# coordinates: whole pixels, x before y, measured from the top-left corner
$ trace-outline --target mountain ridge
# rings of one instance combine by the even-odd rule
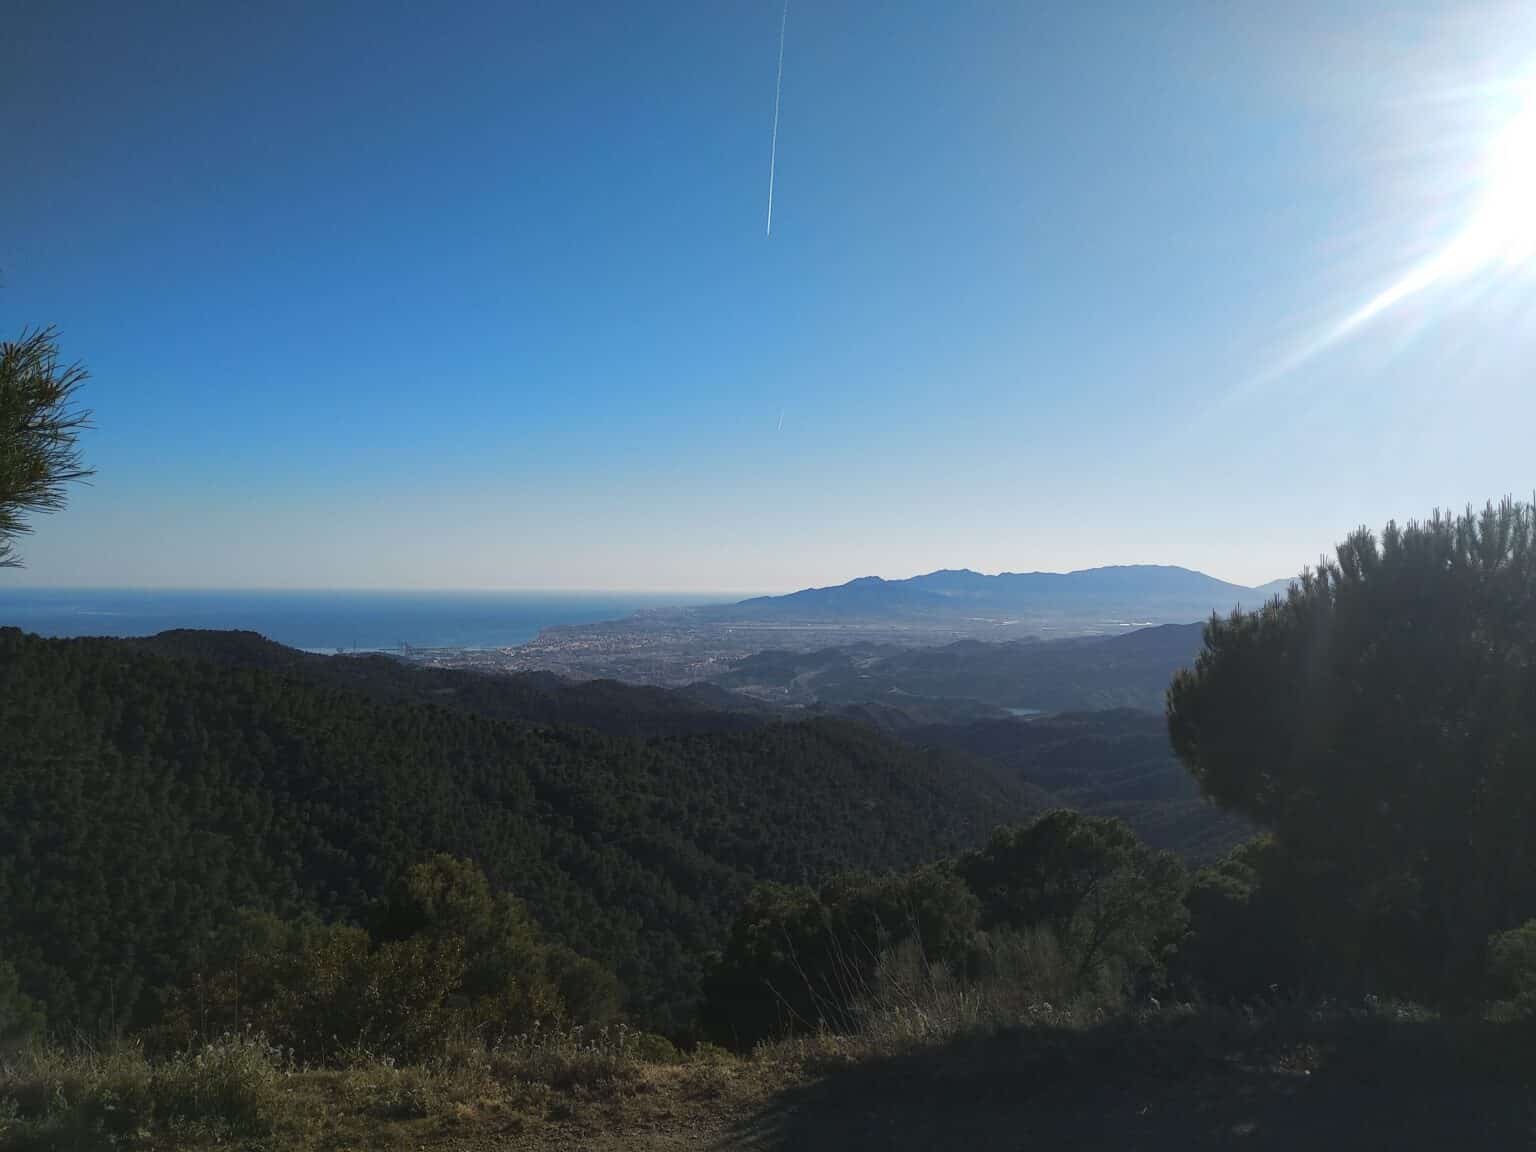
[[[1204,623],[1163,624],[1099,636],[1069,636],[1047,640],[1031,637],[994,643],[968,637],[946,645],[854,644],[811,651],[765,650],[746,657],[712,679],[720,688],[783,706],[840,708],[877,704],[882,708],[955,722],[971,716],[1068,712],[1109,708],[1130,708],[1161,715],[1167,685],[1178,669],[1193,664],[1203,644]]]
[[[807,588],[779,596],[760,596],[701,611],[713,620],[762,619],[876,619],[962,616],[971,611],[1023,612],[1050,617],[1089,614],[1151,615],[1150,623],[1185,622],[1240,605],[1253,606],[1283,592],[1290,580],[1278,580],[1254,587],[1235,584],[1177,565],[1134,564],[1097,567],[1063,572],[1002,572],[991,575],[964,568],[942,569],[897,580],[865,575],[838,585]]]

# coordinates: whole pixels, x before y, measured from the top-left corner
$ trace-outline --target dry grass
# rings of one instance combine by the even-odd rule
[[[670,1092],[698,1094],[694,1080],[709,1076],[706,1063],[682,1064],[670,1044],[623,1028],[588,1032],[578,1028],[540,1029],[490,1049],[469,1038],[445,1044],[423,1063],[405,1066],[362,1050],[347,1052],[340,1067],[302,1069],[256,1039],[231,1037],[189,1052],[154,1061],[133,1044],[106,1051],[89,1047],[36,1049],[0,1066],[0,1148],[197,1147],[234,1144],[255,1147],[415,1146],[449,1132],[530,1132],[583,1115],[621,1111],[631,1099],[653,1094],[661,1083]],[[649,1065],[639,1057],[643,1049],[664,1061]]]
[[[1040,930],[983,941],[977,951],[975,971],[963,978],[944,964],[931,961],[915,939],[879,956],[871,975],[859,975],[849,1005],[837,1013],[837,1025],[763,1046],[758,1056],[814,1069],[901,1054],[970,1037],[986,1036],[1006,1028],[1085,1029],[1102,1023],[1124,1010],[1118,973],[1102,973],[1097,983],[1086,984],[1065,960],[1050,931]]]
[[[1106,996],[1081,994],[1047,935],[998,941],[967,980],[927,958],[915,944],[881,956],[843,1016],[843,1026],[760,1046],[748,1057],[703,1044],[683,1055],[664,1039],[619,1029],[542,1028],[490,1048],[470,1035],[443,1044],[422,1062],[405,1066],[363,1048],[346,1052],[329,1068],[302,1068],[254,1039],[228,1038],[202,1049],[153,1062],[134,1046],[112,1052],[40,1050],[0,1070],[0,1148],[283,1148],[304,1152],[350,1148],[421,1149],[665,1148],[726,1146],[741,1117],[760,1113],[771,1101],[821,1080],[1020,1029],[1056,1034],[1095,1027],[1114,1006]]]
[[[1349,1124],[1410,1084],[1412,1098],[1434,1099],[1427,1087],[1443,1076],[1489,1085],[1487,1099],[1456,1089],[1479,1108],[1502,1108],[1511,1069],[1529,1066],[1530,1031],[1475,1023],[1452,1029],[1408,1006],[1282,1006],[1227,1010],[1179,1005],[1108,1015],[1089,1003],[1030,1004],[1021,1011],[909,958],[893,958],[882,978],[886,999],[861,1006],[866,1027],[857,1033],[808,1035],[764,1045],[745,1058],[705,1045],[683,1056],[659,1044],[656,1062],[636,1054],[647,1043],[628,1033],[540,1032],[493,1050],[469,1041],[445,1045],[423,1064],[402,1066],[355,1051],[348,1067],[299,1069],[251,1041],[232,1041],[156,1063],[132,1047],[109,1053],[42,1051],[0,1070],[0,1149],[326,1150],[370,1149],[478,1152],[580,1148],[597,1150],[888,1147],[947,1147],[958,1133],[974,1148],[1017,1148],[1026,1130],[1044,1147],[1071,1146],[1073,1116],[1099,1116],[1126,1146],[1199,1147],[1198,1115],[1295,1135],[1293,1117]],[[1418,1116],[1414,1123],[1443,1138],[1447,1127]]]
[[[248,1136],[269,1132],[278,1113],[286,1070],[281,1054],[253,1039],[227,1038],[197,1050],[152,1063],[135,1044],[104,1051],[85,1046],[72,1049],[38,1049],[0,1066],[0,1114],[6,1118],[0,1137],[10,1147],[107,1147],[149,1140],[155,1132],[172,1128],[199,1135]]]
[[[621,1025],[615,1028],[586,1031],[581,1028],[536,1030],[497,1047],[489,1053],[489,1070],[496,1079],[543,1084],[559,1092],[577,1088],[621,1088],[638,1080],[640,1066],[637,1034]]]

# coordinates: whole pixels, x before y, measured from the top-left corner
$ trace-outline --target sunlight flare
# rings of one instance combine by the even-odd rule
[[[1491,146],[1481,202],[1468,227],[1449,247],[1444,256],[1445,275],[1467,274],[1497,261],[1507,265],[1522,265],[1536,253],[1536,92],[1525,99],[1524,107]]]
[[[1464,227],[1431,257],[1422,261],[1310,342],[1265,372],[1255,383],[1264,383],[1285,376],[1408,299],[1435,286],[1488,273],[1497,269],[1518,269],[1536,256],[1536,80],[1535,76],[1521,87],[1523,94],[1516,111],[1487,147],[1475,206]]]

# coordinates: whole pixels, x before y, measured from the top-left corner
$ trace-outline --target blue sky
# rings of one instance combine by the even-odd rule
[[[0,46],[0,332],[56,323],[67,355],[87,363],[96,425],[84,447],[99,476],[22,545],[29,567],[7,583],[102,586],[777,589],[949,567],[1023,571],[1133,562],[1180,563],[1245,583],[1296,572],[1355,525],[1533,489],[1528,433],[1536,413],[1536,264],[1440,261],[1487,197],[1490,148],[1536,90],[1536,20],[1520,5],[851,3],[791,0],[772,238],[763,223],[780,10],[776,1],[655,4],[84,4],[18,0]],[[1345,333],[1345,320],[1425,266],[1437,275]]]

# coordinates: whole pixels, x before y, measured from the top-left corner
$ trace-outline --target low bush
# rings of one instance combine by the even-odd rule
[[[1514,929],[1491,935],[1488,946],[1488,968],[1491,985],[1490,992],[1497,999],[1511,1003],[1519,1016],[1536,1017],[1536,920],[1531,920]]]
[[[229,1036],[193,1052],[181,1054],[154,1066],[150,1083],[157,1117],[196,1121],[209,1121],[237,1132],[267,1131],[277,1111],[284,1071],[282,1054],[259,1040]]]
[[[42,1031],[46,1018],[40,1006],[22,991],[18,976],[13,966],[8,962],[0,961],[0,1054],[14,1051],[25,1046]]]
[[[491,1075],[501,1080],[515,1080],[543,1084],[559,1091],[626,1084],[638,1079],[641,1065],[635,1033],[622,1025],[588,1031],[580,1027],[536,1028],[496,1047],[488,1054]]]
[[[84,1047],[75,1050],[39,1049],[28,1051],[0,1067],[0,1100],[5,1101],[9,1141],[20,1146],[88,1145],[93,1141],[107,1144],[147,1137],[156,1127],[172,1123],[197,1126],[211,1132],[247,1135],[269,1132],[279,1110],[284,1071],[280,1055],[258,1041],[233,1037],[152,1064],[136,1044],[105,1051]]]

